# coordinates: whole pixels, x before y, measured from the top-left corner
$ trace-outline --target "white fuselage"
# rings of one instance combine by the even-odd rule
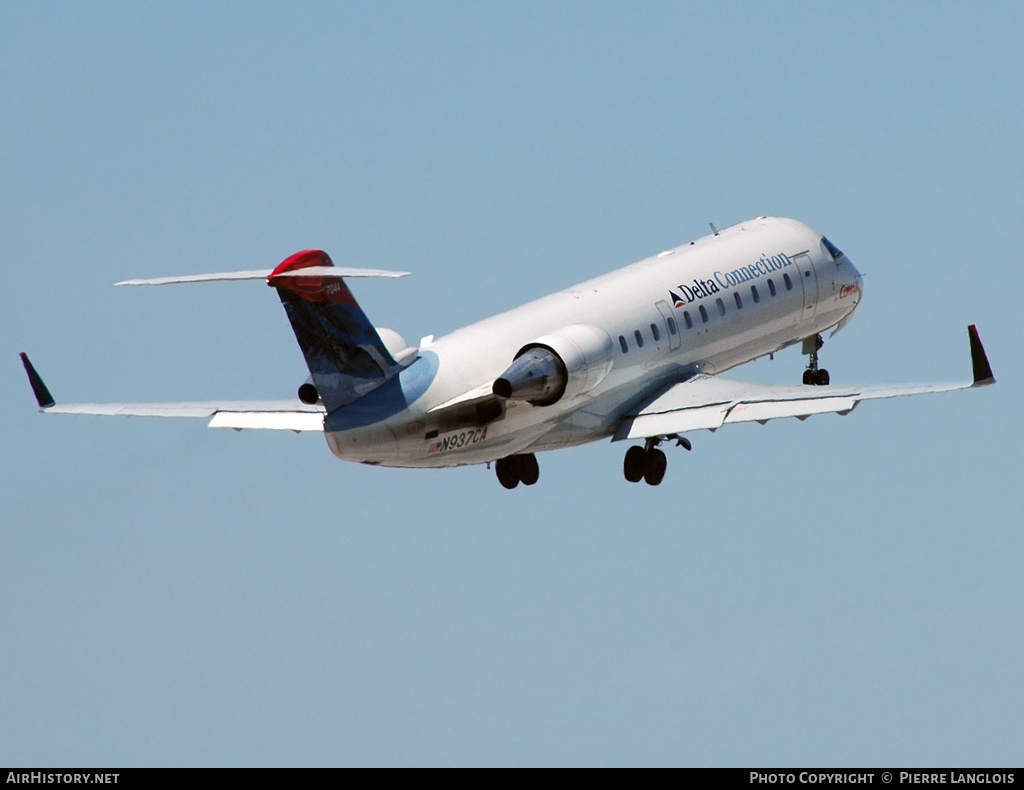
[[[669,386],[697,372],[718,373],[813,336],[848,317],[862,298],[861,276],[845,256],[833,257],[820,234],[795,220],[759,217],[452,332],[422,349],[408,372],[431,367],[429,384],[401,409],[382,410],[380,419],[364,418],[355,425],[328,417],[326,437],[333,452],[340,458],[390,466],[431,467],[483,463],[514,454],[570,446],[611,436],[622,417]],[[610,365],[599,382],[586,391],[541,407],[522,400],[502,402],[501,415],[481,425],[454,417],[457,407],[435,408],[476,390],[477,400],[488,397],[490,385],[509,367],[518,351],[539,338],[577,324],[599,328],[611,341]]]

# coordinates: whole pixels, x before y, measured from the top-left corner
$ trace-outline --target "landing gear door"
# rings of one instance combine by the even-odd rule
[[[657,302],[656,305],[664,320],[664,328],[668,336],[670,350],[676,350],[680,345],[680,331],[672,310],[667,302],[662,300]]]
[[[817,274],[808,253],[802,253],[791,258],[797,270],[803,293],[803,307],[800,320],[801,322],[810,320],[815,316],[818,299],[818,285]]]

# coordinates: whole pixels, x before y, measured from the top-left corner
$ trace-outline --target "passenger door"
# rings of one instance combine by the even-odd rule
[[[816,271],[808,253],[802,253],[791,258],[797,269],[803,293],[803,307],[800,318],[801,322],[808,321],[814,317],[818,300],[818,283]]]
[[[663,318],[664,327],[669,343],[670,350],[676,350],[680,345],[680,330],[676,319],[671,308],[667,302],[662,300],[657,302],[656,305]]]

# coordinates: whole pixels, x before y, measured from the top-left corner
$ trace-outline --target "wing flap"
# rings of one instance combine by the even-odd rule
[[[302,412],[298,411],[280,412],[263,412],[247,411],[243,412],[225,411],[218,411],[207,425],[214,428],[223,427],[238,429],[260,429],[302,431],[324,431],[324,414],[320,412]]]
[[[706,429],[713,430],[723,425],[731,405],[731,401],[723,404],[712,404],[701,407],[691,407],[666,411],[658,410],[650,412],[646,410],[623,421],[613,440],[618,440],[668,435]]]
[[[732,423],[752,421],[765,422],[772,419],[791,416],[802,417],[831,412],[847,413],[853,409],[858,402],[856,398],[849,396],[845,397],[827,397],[815,399],[804,399],[785,401],[740,402],[731,408],[726,418],[725,423]]]

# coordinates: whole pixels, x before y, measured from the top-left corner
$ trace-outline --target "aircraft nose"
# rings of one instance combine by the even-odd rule
[[[821,243],[828,252],[837,267],[836,277],[833,283],[839,287],[839,300],[856,306],[862,298],[863,279],[846,254],[841,250],[826,237],[822,236]]]
[[[859,304],[863,296],[863,277],[845,254],[839,262],[840,266],[839,278],[840,286],[839,296],[841,301],[850,300],[854,305]]]

